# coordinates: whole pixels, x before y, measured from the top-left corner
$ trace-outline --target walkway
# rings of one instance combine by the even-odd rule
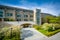
[[[42,34],[33,28],[24,28],[20,31],[22,32],[21,36],[22,40],[60,40],[60,33],[57,34],[48,38],[48,37]]]

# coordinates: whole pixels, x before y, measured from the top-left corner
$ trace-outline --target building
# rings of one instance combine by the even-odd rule
[[[41,13],[41,24],[45,23],[49,23],[47,18],[45,17],[56,17],[56,16],[46,13]]]
[[[0,21],[19,21],[17,22],[24,21],[29,22],[33,22],[39,25],[41,24],[41,15],[40,17],[41,10],[40,9],[30,10],[20,8],[12,7],[8,6],[0,5]]]

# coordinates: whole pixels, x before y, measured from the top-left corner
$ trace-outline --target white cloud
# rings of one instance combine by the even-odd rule
[[[11,5],[12,4],[4,3],[4,5],[13,6],[13,7],[19,7],[19,8],[30,9],[34,10],[35,8],[41,9],[41,12],[49,13],[49,14],[57,15],[60,12],[60,9],[58,10],[56,6],[52,4],[52,2],[50,4],[42,4],[42,5],[39,5],[37,3],[33,3],[33,2],[30,3],[30,2],[27,1],[27,0],[21,0],[20,3],[23,4],[21,5],[20,4],[19,5],[17,4],[17,6],[16,5]],[[3,4],[3,3],[2,4]],[[57,10],[56,10],[57,9]]]

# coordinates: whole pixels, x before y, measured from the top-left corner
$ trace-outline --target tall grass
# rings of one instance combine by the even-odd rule
[[[20,27],[18,26],[14,26],[14,25],[10,27],[3,27],[0,31],[0,40],[20,40]],[[12,29],[11,30],[11,28],[12,28]],[[2,33],[2,34],[1,35],[1,33]]]

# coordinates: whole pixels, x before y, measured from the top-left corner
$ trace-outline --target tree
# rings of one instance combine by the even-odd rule
[[[59,23],[60,25],[60,16],[56,17],[58,18],[57,23]]]
[[[56,18],[53,16],[46,16],[45,18],[45,22],[48,23],[55,23],[56,22]]]

